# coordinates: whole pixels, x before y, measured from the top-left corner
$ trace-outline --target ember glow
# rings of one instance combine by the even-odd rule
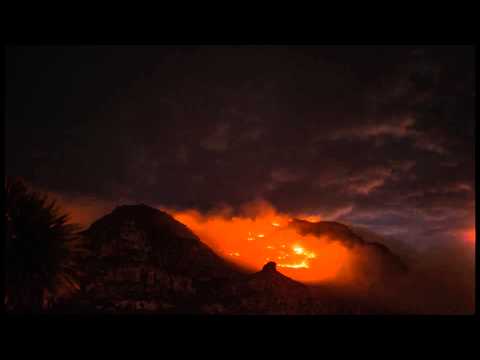
[[[241,216],[227,216],[223,214],[204,215],[195,210],[181,211],[167,210],[177,220],[185,224],[219,255],[252,271],[258,271],[269,261],[275,261],[280,272],[287,276],[300,281],[312,283],[333,280],[341,275],[348,265],[352,256],[347,248],[340,243],[324,237],[320,238],[311,235],[303,236],[288,225],[294,216],[278,213],[271,206],[263,204],[255,209],[254,214]]]
[[[464,237],[468,242],[475,243],[476,241],[476,233],[475,228],[469,230],[464,232]]]

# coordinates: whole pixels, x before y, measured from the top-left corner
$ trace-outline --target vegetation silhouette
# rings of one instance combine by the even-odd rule
[[[54,199],[49,199],[47,195],[34,191],[20,178],[5,178],[5,205],[6,243],[4,259],[5,263],[5,297],[4,301],[7,311],[16,312],[40,312],[52,309],[57,301],[76,292],[80,287],[77,280],[80,274],[78,265],[78,261],[84,250],[81,244],[81,239],[78,235],[79,226],[69,223],[68,215],[61,212]]]

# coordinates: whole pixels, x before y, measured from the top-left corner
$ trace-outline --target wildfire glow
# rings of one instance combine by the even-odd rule
[[[189,227],[204,242],[218,254],[252,271],[258,271],[269,261],[273,260],[277,263],[278,271],[294,279],[305,282],[319,282],[334,279],[349,262],[351,257],[349,250],[340,243],[324,237],[320,238],[311,235],[303,236],[288,225],[291,220],[291,215],[279,214],[269,205],[263,203],[258,205],[244,216],[233,217],[222,214],[204,215],[194,210],[180,212],[166,209],[176,219]]]
[[[292,268],[296,269],[301,268],[309,268],[308,263],[307,265],[306,261],[302,261],[301,263],[297,264],[280,264],[277,266],[281,267]]]
[[[303,254],[304,250],[303,248],[298,246],[294,246],[293,249],[296,254]]]
[[[469,230],[464,232],[464,237],[468,242],[475,243],[476,237],[476,235],[475,228]]]

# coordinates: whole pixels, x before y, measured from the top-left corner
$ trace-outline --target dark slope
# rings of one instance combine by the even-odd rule
[[[223,259],[214,253],[208,246],[201,242],[195,234],[187,227],[166,213],[145,205],[134,205],[132,206],[120,206],[111,213],[103,217],[91,225],[83,234],[89,239],[93,251],[101,256],[110,257],[129,255],[137,255],[139,259],[160,266],[166,270],[177,273],[200,277],[205,276],[209,277],[216,276],[224,277],[234,273],[229,264]]]
[[[98,309],[122,309],[129,311],[147,308],[152,311],[179,312],[197,312],[204,301],[211,297],[218,285],[242,275],[239,270],[218,256],[185,226],[166,213],[144,205],[121,206],[92,224],[83,234],[90,250],[90,256],[85,259],[84,297],[95,304]]]

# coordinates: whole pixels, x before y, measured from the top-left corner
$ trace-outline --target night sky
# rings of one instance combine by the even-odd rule
[[[6,175],[21,176],[36,186],[54,193],[116,203],[141,203],[207,210],[223,204],[236,208],[251,200],[264,199],[283,212],[317,214],[324,218],[364,226],[383,235],[391,236],[419,245],[449,239],[474,228],[475,186],[475,60],[473,47],[372,46],[250,47],[169,47],[151,46],[41,47],[8,47],[6,77]]]

